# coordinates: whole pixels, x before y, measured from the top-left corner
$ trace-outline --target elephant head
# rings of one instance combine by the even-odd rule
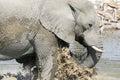
[[[95,64],[99,61],[102,51],[103,53],[102,49],[103,45],[102,44],[102,37],[101,32],[99,28],[99,20],[97,16],[97,14],[94,8],[91,3],[90,3],[86,1],[79,2],[80,0],[79,1],[69,2],[69,6],[70,6],[73,12],[74,18],[76,23],[75,30],[75,39],[77,42],[74,41],[71,45],[70,43],[70,49],[72,50],[73,54],[73,55],[77,55],[78,58],[79,56],[80,64],[82,64],[88,67],[92,67],[96,65]],[[79,3],[83,4],[87,4],[85,5],[79,5]],[[80,43],[81,45],[78,44]]]
[[[81,64],[82,64],[88,67],[92,67],[99,61],[102,51],[102,42],[99,27],[99,21],[97,17],[97,15],[94,8],[90,2],[86,0],[45,0],[43,4],[44,5],[41,9],[40,18],[41,24],[47,29],[52,32],[60,39],[66,42],[67,43],[69,43],[69,47],[73,55],[80,54],[81,58],[80,60]]]

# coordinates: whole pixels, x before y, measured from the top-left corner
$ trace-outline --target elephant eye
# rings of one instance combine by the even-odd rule
[[[92,27],[92,24],[89,24],[89,27]]]

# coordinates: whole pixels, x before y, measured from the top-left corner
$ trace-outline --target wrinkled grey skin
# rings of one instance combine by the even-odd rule
[[[42,74],[38,73],[38,77],[42,80],[53,80],[55,68],[56,61],[55,58],[56,52],[60,45],[62,44],[57,44],[61,41],[68,44],[73,56],[74,56],[79,59],[79,63],[85,66],[89,67],[93,67],[99,60],[102,52],[98,52],[91,47],[91,46],[95,46],[99,48],[102,48],[102,44],[101,37],[99,29],[99,25],[97,16],[95,11],[91,3],[86,0],[0,0],[0,60],[18,59],[17,60],[18,62],[22,62],[22,57],[29,54],[34,54],[36,57],[37,68],[41,68],[41,73]],[[68,45],[63,45],[66,46]]]

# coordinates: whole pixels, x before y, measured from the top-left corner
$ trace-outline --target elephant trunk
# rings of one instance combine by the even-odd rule
[[[101,56],[103,51],[100,49],[94,46],[84,47],[84,46],[80,44],[76,41],[77,42],[73,42],[72,45],[71,43],[69,47],[71,51],[72,55],[72,56],[76,61],[77,59],[78,64],[79,62],[81,66],[82,65],[86,66],[90,68],[94,67],[100,59]]]
[[[102,39],[103,39],[101,33],[100,35],[100,31],[98,29],[96,30],[97,29],[92,29],[92,30],[88,32],[86,31],[83,36],[83,40],[85,40],[83,42],[87,48],[87,52],[88,50],[87,55],[87,56],[83,63],[85,65],[88,67],[90,67],[90,68],[95,66],[98,62],[99,61],[101,56],[103,52],[103,48]]]
[[[88,47],[87,49],[88,51],[87,56],[83,63],[82,64],[90,68],[94,67],[98,62],[99,61],[102,54],[101,50],[100,52],[98,51],[97,51],[91,47]]]

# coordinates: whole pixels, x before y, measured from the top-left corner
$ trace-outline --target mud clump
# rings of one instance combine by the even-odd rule
[[[86,67],[81,66],[78,64],[76,62],[70,55],[70,53],[69,49],[65,48],[61,49],[59,49],[57,57],[57,70],[55,74],[55,80],[96,80],[95,75],[97,74],[95,68],[92,68],[90,69]]]

